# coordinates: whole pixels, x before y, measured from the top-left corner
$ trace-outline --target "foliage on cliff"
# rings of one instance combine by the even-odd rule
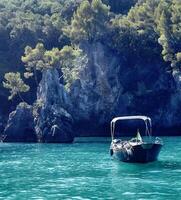
[[[110,18],[109,16],[110,12],[109,11],[109,7],[104,4],[103,4],[101,0],[94,0],[90,3],[88,0],[84,0],[80,5],[74,14],[72,20],[71,19],[71,24],[64,29],[65,34],[72,40],[75,42],[82,42],[86,40],[87,41],[92,42],[98,40],[99,40],[105,36],[108,30],[108,23]]]
[[[180,61],[179,57],[181,49],[180,43],[181,41],[181,28],[180,24],[181,20],[181,1],[177,0],[155,0],[151,1],[147,0],[143,0],[138,2],[135,6],[131,8],[127,16],[119,16],[112,20],[113,23],[113,27],[115,27],[118,33],[115,38],[114,44],[116,44],[116,49],[123,52],[126,46],[128,50],[128,54],[132,55],[136,54],[137,58],[141,56],[144,60],[146,55],[147,58],[152,58],[155,54],[157,59],[161,55],[164,61],[168,62],[168,66],[169,66],[176,70],[180,68]]]
[[[25,78],[29,78],[33,76],[33,74],[38,85],[37,72],[35,71],[40,71],[42,72],[48,69],[56,69],[61,71],[63,75],[59,78],[63,77],[65,82],[65,87],[69,88],[73,82],[75,80],[78,78],[79,72],[84,66],[85,57],[81,50],[78,48],[71,46],[64,46],[61,50],[57,48],[53,48],[50,50],[46,50],[43,44],[39,42],[33,50],[29,45],[25,49],[25,54],[26,55],[22,56],[22,61],[25,63],[26,71],[24,74]]]
[[[23,102],[24,100],[22,98],[20,93],[22,92],[26,92],[29,91],[29,86],[24,83],[21,77],[19,72],[15,73],[6,73],[5,76],[5,80],[7,81],[3,82],[3,86],[8,89],[10,90],[10,94],[11,94],[8,98],[9,100],[13,99],[14,96],[18,95]]]
[[[123,56],[129,67],[137,60],[143,62],[151,62],[152,59],[157,60],[163,60],[163,65],[168,66],[164,69],[171,72],[174,70],[180,70],[181,56],[181,0],[130,0],[126,1],[120,0],[48,0],[2,0],[0,3],[0,40],[1,80],[6,72],[13,71],[19,71],[24,74],[27,79],[36,74],[36,70],[41,71],[46,68],[54,67],[59,68],[60,74],[63,74],[64,83],[70,86],[74,80],[79,78],[78,75],[85,60],[83,53],[76,46],[86,42],[93,43],[98,41],[112,49],[119,55]]]

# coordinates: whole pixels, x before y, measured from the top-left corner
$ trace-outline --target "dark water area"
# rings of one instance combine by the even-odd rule
[[[109,152],[110,138],[77,138],[73,144],[16,144],[0,143],[0,199],[4,200],[23,199],[49,200],[54,199],[69,199],[86,200],[90,199],[97,200],[115,200],[119,199],[128,200],[149,200],[158,200],[181,199],[181,137],[163,137],[164,146],[160,154],[159,161],[148,164],[130,164],[124,163],[111,159]]]
[[[106,123],[99,126],[99,129],[97,126],[97,121],[92,121],[88,120],[90,121],[80,121],[82,122],[76,124],[74,128],[74,133],[76,137],[110,137],[110,123]],[[123,121],[118,121],[116,124],[115,131],[115,135],[119,137],[127,137],[125,136],[134,137],[138,129],[141,134],[141,135],[145,135],[145,122],[142,120],[130,120],[122,122]],[[161,124],[156,124],[156,122],[151,122],[153,123],[152,130],[152,135],[155,136],[163,136],[161,137],[168,136],[181,136],[181,126],[166,126],[162,127],[158,126]]]

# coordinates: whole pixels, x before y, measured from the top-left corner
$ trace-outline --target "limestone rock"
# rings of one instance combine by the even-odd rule
[[[29,105],[25,103],[21,103],[17,106],[16,110],[10,113],[8,121],[4,131],[4,135],[6,135],[5,142],[36,142],[37,140],[37,138],[34,129],[34,122],[33,115],[32,106]]]
[[[38,112],[38,115],[35,120],[36,125],[35,129],[37,134],[42,142],[63,143],[65,143],[72,142],[74,138],[72,125],[73,121],[71,116],[68,111],[67,111],[70,105],[70,101],[66,92],[63,86],[60,84],[58,71],[54,69],[55,70],[48,70],[44,72],[37,92],[37,100],[42,104]]]

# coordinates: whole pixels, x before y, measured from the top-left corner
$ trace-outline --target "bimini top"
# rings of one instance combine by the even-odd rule
[[[151,122],[151,118],[150,118],[146,116],[123,116],[121,117],[112,118],[114,119],[111,121],[111,133],[112,139],[114,139],[115,125],[117,121],[126,120],[143,120],[145,123],[145,135],[151,135],[152,126]]]

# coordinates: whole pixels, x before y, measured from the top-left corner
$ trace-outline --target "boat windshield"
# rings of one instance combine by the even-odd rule
[[[143,120],[145,124],[145,135],[147,136],[151,136],[152,126],[151,122],[151,118],[150,118],[146,116],[121,116],[123,117],[118,117],[114,118],[111,122],[111,136],[113,141],[114,137],[115,131],[115,126],[117,121],[128,120]]]

